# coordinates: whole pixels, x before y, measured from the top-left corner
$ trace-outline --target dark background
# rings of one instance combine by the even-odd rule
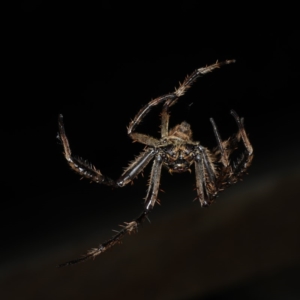
[[[1,201],[2,221],[1,230],[0,297],[6,299],[168,299],[299,299],[300,228],[299,213],[300,162],[299,157],[299,101],[297,64],[299,33],[295,29],[293,8],[275,7],[205,7],[197,1],[163,6],[148,2],[137,4],[103,2],[97,6],[84,4],[60,5],[49,3],[40,5],[32,0],[12,10],[5,28],[8,35],[4,48],[8,50],[3,59],[8,66],[6,75],[8,92],[3,96],[4,148],[10,153],[2,158],[5,166],[4,196]],[[159,195],[162,205],[156,206],[148,222],[136,234],[124,239],[123,244],[86,263],[62,269],[54,268],[58,264],[77,257],[111,236],[111,229],[141,213],[150,167],[130,186],[117,190],[79,180],[79,176],[70,170],[62,154],[62,149],[56,138],[58,113],[62,113],[73,152],[87,159],[112,178],[117,178],[132,159],[143,149],[142,145],[132,143],[126,133],[126,126],[142,106],[155,97],[173,91],[174,87],[195,69],[215,62],[235,58],[236,64],[226,66],[200,79],[171,111],[171,127],[184,120],[192,125],[195,140],[212,149],[216,144],[209,118],[214,118],[224,139],[236,132],[236,125],[229,112],[232,108],[245,118],[245,125],[254,149],[254,161],[245,180],[223,193],[209,209],[201,209],[199,203],[191,201],[196,197],[194,174],[170,175],[163,169],[161,188],[166,192]],[[152,111],[137,130],[159,137],[160,107]]]

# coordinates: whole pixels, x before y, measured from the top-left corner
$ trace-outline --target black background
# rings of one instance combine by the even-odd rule
[[[297,49],[299,34],[295,29],[293,9],[250,7],[205,7],[196,1],[162,6],[151,2],[136,4],[104,2],[98,5],[76,4],[38,4],[33,1],[14,8],[6,25],[7,38],[3,47],[7,50],[3,60],[8,67],[3,91],[4,147],[10,153],[3,157],[6,172],[2,199],[1,284],[5,298],[40,299],[92,299],[96,298],[203,299],[295,299],[300,296],[295,275],[299,272],[299,156],[299,129]],[[229,112],[232,108],[245,118],[245,125],[254,149],[255,157],[245,181],[223,193],[215,205],[204,211],[194,200],[194,174],[170,175],[163,171],[160,199],[163,205],[156,207],[151,216],[151,227],[147,223],[136,235],[126,238],[123,244],[89,262],[66,269],[56,269],[55,265],[78,256],[111,236],[110,231],[123,221],[129,221],[141,211],[150,167],[131,186],[116,190],[82,181],[67,166],[57,139],[57,115],[62,112],[73,152],[87,159],[112,178],[117,178],[130,161],[143,149],[142,145],[132,143],[126,133],[126,127],[140,108],[153,98],[171,91],[194,69],[219,61],[235,58],[236,64],[226,66],[200,79],[171,112],[171,127],[184,120],[192,125],[195,140],[210,148],[216,146],[209,118],[214,118],[224,139],[236,131],[236,125]],[[152,110],[138,130],[159,137],[159,107]],[[193,256],[190,251],[198,246],[205,252]],[[200,225],[202,230],[199,236],[192,233]],[[226,261],[229,267],[225,272],[220,266]],[[253,253],[259,253],[259,262]],[[237,228],[244,229],[235,235]]]

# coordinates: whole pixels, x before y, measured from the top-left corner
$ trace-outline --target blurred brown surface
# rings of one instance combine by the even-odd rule
[[[95,244],[94,240],[83,242],[73,240],[73,247],[59,248],[58,240],[46,241],[48,249],[41,253],[33,249],[31,255],[24,259],[12,261],[9,270],[1,280],[1,299],[166,299],[192,299],[240,286],[249,282],[262,280],[276,274],[300,267],[300,246],[299,239],[300,217],[299,173],[296,168],[293,172],[287,172],[282,176],[270,173],[265,178],[259,177],[260,181],[252,178],[248,183],[242,183],[222,194],[217,203],[206,209],[186,203],[182,209],[160,217],[150,225],[146,225],[135,235],[125,238],[123,244],[99,256],[96,260],[65,268],[57,269],[54,265],[69,259]]]

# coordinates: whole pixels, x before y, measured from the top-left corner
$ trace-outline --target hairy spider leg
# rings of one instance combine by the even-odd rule
[[[157,197],[159,189],[161,173],[162,165],[162,158],[160,154],[158,153],[155,158],[153,164],[150,175],[149,182],[148,191],[145,200],[145,210],[147,211],[152,210],[157,200]]]
[[[169,109],[170,105],[170,100],[164,103],[161,115],[161,138],[166,138],[168,136],[169,130],[169,119],[170,117],[168,109]]]
[[[59,114],[58,124],[59,122],[59,136],[64,148],[64,155],[68,163],[73,170],[78,173],[82,176],[94,182],[110,186],[117,187],[122,187],[126,185],[139,175],[148,164],[152,160],[156,153],[153,148],[149,148],[142,152],[125,170],[118,180],[114,180],[104,175],[93,165],[87,161],[79,157],[72,156],[71,150],[69,144],[65,131],[63,120],[63,116]]]
[[[185,94],[185,93],[199,77],[206,74],[223,65],[230,64],[235,62],[235,60],[227,60],[222,62],[217,62],[211,65],[197,69],[190,75],[186,77],[182,84],[173,92],[156,98],[152,100],[148,103],[138,112],[134,118],[130,123],[127,129],[127,133],[133,140],[149,146],[156,146],[159,141],[147,136],[143,134],[134,132],[136,127],[149,112],[151,108],[159,104],[167,101],[167,105],[163,107],[162,122],[162,136],[168,136],[166,130],[168,126],[168,122],[169,118],[167,109],[171,106],[176,103],[177,99]]]
[[[217,141],[218,147],[221,154],[221,161],[223,165],[225,168],[229,166],[229,152],[228,154],[227,149],[224,148],[223,142],[221,138],[220,134],[216,125],[213,118],[210,118],[210,121],[213,127],[214,134]]]
[[[64,153],[63,153],[68,163],[73,170],[78,173],[82,176],[88,179],[97,183],[102,183],[109,186],[114,186],[115,182],[111,179],[109,177],[103,176],[101,172],[98,170],[91,164],[85,160],[81,158],[72,156],[71,150],[69,144],[69,142],[66,135],[63,121],[63,117],[60,113],[58,120],[59,128],[59,137],[62,143],[64,149]]]
[[[241,179],[247,169],[251,164],[253,157],[253,148],[249,140],[244,127],[244,119],[242,118],[240,119],[236,112],[233,110],[231,110],[231,114],[234,118],[236,122],[239,129],[237,136],[238,136],[238,141],[241,137],[246,150],[245,150],[244,154],[233,164],[233,174],[236,179],[236,180]]]
[[[145,207],[143,212],[135,219],[130,222],[124,222],[124,225],[121,225],[122,229],[115,234],[112,238],[101,244],[97,248],[93,248],[87,252],[87,254],[80,258],[58,265],[58,267],[62,267],[71,265],[79,263],[87,260],[91,258],[94,258],[107,250],[113,246],[121,242],[121,240],[125,235],[133,233],[137,231],[139,225],[146,219],[148,214],[150,213],[156,202],[159,189],[161,171],[162,163],[162,157],[158,154],[154,159],[152,168],[149,180],[149,185],[147,194],[145,200]]]
[[[247,135],[245,131],[244,124],[244,118],[242,118],[240,119],[236,112],[233,110],[230,111],[231,114],[234,118],[237,124],[239,129],[239,133],[241,136],[244,143],[246,149],[249,154],[249,156],[253,154],[253,149],[252,145],[251,145]]]
[[[94,258],[112,247],[117,244],[121,243],[121,239],[127,234],[129,234],[137,231],[138,226],[147,218],[147,214],[151,211],[145,209],[137,218],[132,221],[128,223],[124,221],[124,225],[119,225],[123,228],[117,232],[112,238],[99,245],[97,248],[93,248],[80,258],[72,260],[61,264],[57,266],[59,267],[69,266],[71,265],[86,261],[87,260],[91,258]]]
[[[197,195],[199,200],[202,207],[204,206],[208,206],[207,195],[204,190],[205,181],[205,177],[204,174],[205,174],[203,162],[203,155],[199,153],[198,154],[195,159],[195,167],[196,185]]]
[[[240,180],[243,174],[250,165],[252,161],[253,157],[253,149],[250,143],[244,128],[243,122],[243,118],[240,119],[236,112],[233,110],[231,110],[231,114],[234,118],[238,126],[238,132],[227,140],[222,142],[219,132],[215,123],[211,117],[210,121],[212,124],[215,136],[218,144],[218,148],[220,152],[221,156],[220,160],[223,166],[219,173],[218,181],[217,183],[218,191],[224,190],[227,186],[237,182],[239,180]],[[239,158],[234,162],[232,162],[233,167],[230,165],[229,156],[236,147],[238,142],[241,138],[246,149],[245,153]]]
[[[216,171],[214,167],[212,159],[213,155],[211,154],[209,150],[199,145],[198,144],[195,160],[196,187],[198,199],[200,202],[201,206],[206,206],[210,205],[215,198],[217,194],[216,177]]]

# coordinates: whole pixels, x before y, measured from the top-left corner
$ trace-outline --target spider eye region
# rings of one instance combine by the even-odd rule
[[[190,171],[190,167],[192,164],[194,160],[193,158],[192,151],[187,151],[187,149],[182,149],[182,147],[179,148],[175,146],[165,150],[164,160],[164,164],[168,169],[170,173],[182,173],[188,171]]]

